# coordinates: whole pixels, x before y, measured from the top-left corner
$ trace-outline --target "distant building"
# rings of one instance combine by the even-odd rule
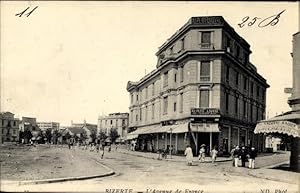
[[[60,124],[57,122],[37,122],[38,127],[43,131],[44,131],[48,129],[55,130],[59,130]]]
[[[0,136],[1,134],[0,141],[1,139],[0,143],[7,142],[18,142],[19,140],[19,119],[15,118],[14,119],[14,114],[10,112],[1,112],[0,115]]]
[[[94,138],[95,138],[96,138],[97,130],[97,128],[93,126],[89,125],[85,125],[81,127],[79,126],[73,127],[75,126],[67,127],[65,129],[62,133],[63,137],[63,141],[66,141],[66,137],[65,137],[68,132],[72,137],[76,137],[79,141],[84,142],[84,141],[81,140],[86,137],[85,142],[90,143],[93,142],[94,139],[93,139],[92,134],[94,134]]]
[[[193,17],[184,25],[161,46],[156,54],[158,59],[156,69],[138,81],[129,81],[127,87],[130,97],[130,103],[129,130],[136,130],[128,135],[128,139],[137,138],[137,148],[143,151],[165,149],[171,146],[174,152],[182,154],[188,143],[197,155],[201,145],[205,144],[209,152],[215,145],[221,154],[228,154],[235,145],[255,146],[260,151],[264,150],[264,138],[262,134],[257,135],[253,134],[256,122],[265,119],[266,91],[269,86],[264,78],[258,73],[256,68],[250,61],[249,57],[251,53],[250,46],[221,16]]]
[[[128,123],[129,113],[112,113],[107,116],[101,116],[98,118],[98,122],[97,133],[103,132],[108,136],[109,136],[111,129],[116,129],[121,139],[122,139],[126,138],[128,130]]]
[[[73,121],[71,121],[71,127],[79,127],[88,126],[90,128],[96,128],[97,130],[97,124],[95,124],[87,123],[84,119],[84,122],[82,123],[73,123]]]

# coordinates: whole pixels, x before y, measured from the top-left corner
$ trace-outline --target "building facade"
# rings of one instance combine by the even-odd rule
[[[0,115],[0,135],[1,133],[0,141],[1,139],[0,143],[9,142],[18,142],[19,140],[19,119],[15,118],[14,119],[14,114],[10,112],[1,112]]]
[[[59,130],[60,124],[57,122],[37,122],[38,127],[43,131],[44,131],[48,129],[55,130]]]
[[[98,119],[98,125],[97,127],[98,131],[97,131],[98,133],[103,132],[108,136],[109,136],[111,129],[116,129],[121,139],[125,139],[127,135],[128,131],[128,123],[129,113],[112,113],[107,116],[100,116]]]
[[[265,118],[266,90],[269,86],[266,81],[257,71],[255,66],[250,62],[249,57],[251,53],[250,46],[244,39],[237,34],[221,16],[211,17],[193,17],[161,46],[156,54],[158,58],[156,69],[137,82],[128,81],[127,90],[130,94],[130,100],[129,129],[134,130],[127,138],[137,138],[137,145],[140,150],[156,150],[171,147],[175,153],[182,153],[188,143],[197,155],[200,145],[205,144],[208,152],[215,145],[222,154],[229,153],[233,146],[238,145],[256,146],[262,152],[264,145],[263,135],[254,135],[253,131],[257,121]]]

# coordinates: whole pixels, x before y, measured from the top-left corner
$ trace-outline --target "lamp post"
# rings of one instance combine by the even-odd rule
[[[172,128],[170,128],[170,145],[169,150],[170,152],[169,151],[170,155],[170,159],[172,159]]]

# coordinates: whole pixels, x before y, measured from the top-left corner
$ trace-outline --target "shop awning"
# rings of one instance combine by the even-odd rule
[[[126,140],[131,140],[139,137],[138,136],[137,134],[128,134],[126,138]]]
[[[254,133],[280,133],[290,135],[294,137],[300,137],[300,126],[290,121],[285,120],[281,120],[277,118],[278,119],[271,119],[266,121],[262,121],[257,124],[255,128]]]
[[[219,127],[217,123],[192,123],[191,126],[191,130],[194,132],[219,132]]]

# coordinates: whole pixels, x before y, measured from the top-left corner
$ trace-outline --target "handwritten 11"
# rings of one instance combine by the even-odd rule
[[[24,13],[28,10],[29,10],[30,7],[27,7],[25,10],[17,14],[14,15],[17,16],[22,17]],[[29,12],[25,14],[28,18],[38,7],[37,5],[35,8],[34,8]]]

